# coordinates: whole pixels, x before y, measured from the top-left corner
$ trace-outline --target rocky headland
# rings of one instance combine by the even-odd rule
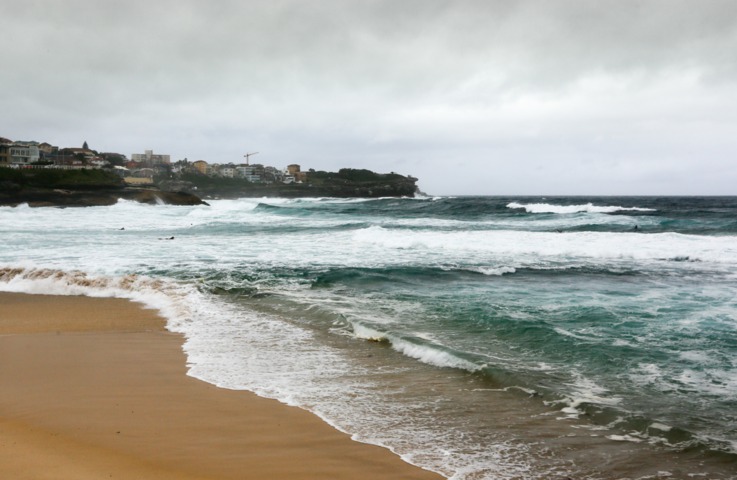
[[[112,205],[123,199],[152,204],[196,205],[205,203],[199,196],[186,192],[171,192],[150,188],[127,187],[119,176],[114,173],[101,170],[76,170],[30,169],[21,170],[0,168],[0,205],[11,206],[26,204],[32,207],[54,206],[59,207],[76,207]]]
[[[288,184],[280,183],[253,183],[237,178],[225,178],[201,175],[183,175],[176,179],[158,182],[161,190],[193,193],[204,198],[275,197],[287,198],[304,197],[370,198],[387,197],[412,197],[417,193],[416,178],[393,173],[381,174],[362,169],[345,169],[334,172],[312,171],[307,174],[305,182]]]
[[[310,172],[307,182],[294,184],[274,183],[252,183],[242,179],[213,177],[202,175],[191,175],[174,179],[162,179],[153,187],[128,187],[123,180],[112,171],[99,169],[66,170],[58,169],[20,169],[0,168],[0,205],[11,206],[26,204],[33,207],[50,206],[63,207],[112,205],[122,199],[151,204],[194,205],[207,203],[202,199],[253,197],[280,197],[285,198],[308,197],[336,197],[340,198],[361,197],[365,198],[414,196],[417,191],[416,178],[393,173],[381,174],[359,169],[342,169],[337,172]]]

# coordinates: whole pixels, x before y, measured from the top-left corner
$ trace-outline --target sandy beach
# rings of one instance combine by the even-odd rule
[[[181,336],[165,331],[165,321],[155,313],[127,300],[0,293],[0,478],[17,479],[254,479],[273,478],[296,479],[441,479],[438,475],[413,467],[384,448],[357,443],[308,412],[245,392],[221,389],[187,376]]]

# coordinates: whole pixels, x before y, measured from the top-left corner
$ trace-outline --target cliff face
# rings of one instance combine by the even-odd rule
[[[417,191],[416,178],[394,174],[378,174],[368,170],[342,169],[337,172],[308,172],[306,182],[298,184],[259,184],[240,179],[219,178],[203,176],[190,176],[185,179],[160,182],[160,189],[126,187],[122,180],[114,173],[101,170],[50,170],[40,169],[18,170],[0,167],[0,205],[17,205],[26,203],[31,206],[101,206],[115,204],[120,198],[150,204],[197,205],[204,203],[200,197],[219,198],[260,197],[337,197],[341,198],[358,197],[364,198],[414,196]]]
[[[413,197],[417,191],[416,178],[394,174],[379,174],[365,170],[342,169],[338,172],[311,172],[307,174],[307,181],[299,184],[290,184],[276,183],[268,184],[250,183],[241,179],[217,178],[198,175],[190,175],[181,180],[165,181],[160,183],[161,190],[193,192],[206,198],[269,197],[295,198],[300,197],[337,197],[341,198],[358,197],[366,198],[385,197]]]
[[[309,172],[308,177],[308,187],[323,190],[329,194],[325,196],[346,197],[383,197],[402,196],[413,197],[417,191],[416,178],[393,173],[387,174],[380,174],[364,169],[342,169],[337,172]]]
[[[104,206],[116,204],[120,198],[149,204],[194,205],[206,204],[202,199],[192,194],[180,192],[166,192],[150,189],[137,189],[131,188],[111,189],[77,190],[30,188],[22,188],[10,193],[0,185],[0,205],[7,206],[16,206],[22,204],[27,204],[32,207],[41,207],[45,206],[66,207]]]
[[[293,198],[308,197],[329,197],[346,198],[357,197],[366,198],[414,196],[416,189],[414,184],[405,186],[393,184],[371,185],[341,185],[319,186],[304,184],[293,185],[275,184],[266,185],[252,184],[247,186],[223,189],[219,188],[199,187],[195,190],[188,190],[196,193],[204,198],[268,197]]]

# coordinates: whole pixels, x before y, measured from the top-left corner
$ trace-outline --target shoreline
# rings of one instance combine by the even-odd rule
[[[309,412],[246,392],[222,389],[188,376],[182,336],[165,330],[165,321],[155,312],[126,299],[35,295],[0,292],[0,427],[0,477],[24,479],[73,478],[80,480],[106,478],[189,479],[311,478],[358,479],[443,479],[438,475],[410,465],[385,448],[356,442]]]

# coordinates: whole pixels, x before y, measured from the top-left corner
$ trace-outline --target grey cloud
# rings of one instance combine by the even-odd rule
[[[297,160],[320,169],[352,166],[401,171],[419,176],[427,189],[440,193],[531,193],[553,185],[561,193],[574,192],[583,185],[617,186],[625,193],[647,193],[655,178],[667,179],[659,191],[692,188],[680,171],[695,168],[700,151],[709,152],[709,172],[727,172],[720,177],[702,174],[701,190],[730,189],[721,178],[737,179],[718,158],[728,158],[737,146],[730,133],[735,125],[737,60],[737,6],[733,1],[633,0],[609,1],[450,1],[428,0],[378,1],[172,1],[4,0],[0,7],[9,42],[0,43],[0,59],[8,66],[0,80],[0,102],[7,113],[0,120],[0,137],[49,139],[63,144],[81,137],[126,153],[146,148],[165,149],[176,157],[202,158],[217,162],[237,161],[240,149],[258,146],[263,160],[277,165]],[[446,166],[464,166],[453,179]],[[482,176],[467,173],[492,169],[496,175]]]

